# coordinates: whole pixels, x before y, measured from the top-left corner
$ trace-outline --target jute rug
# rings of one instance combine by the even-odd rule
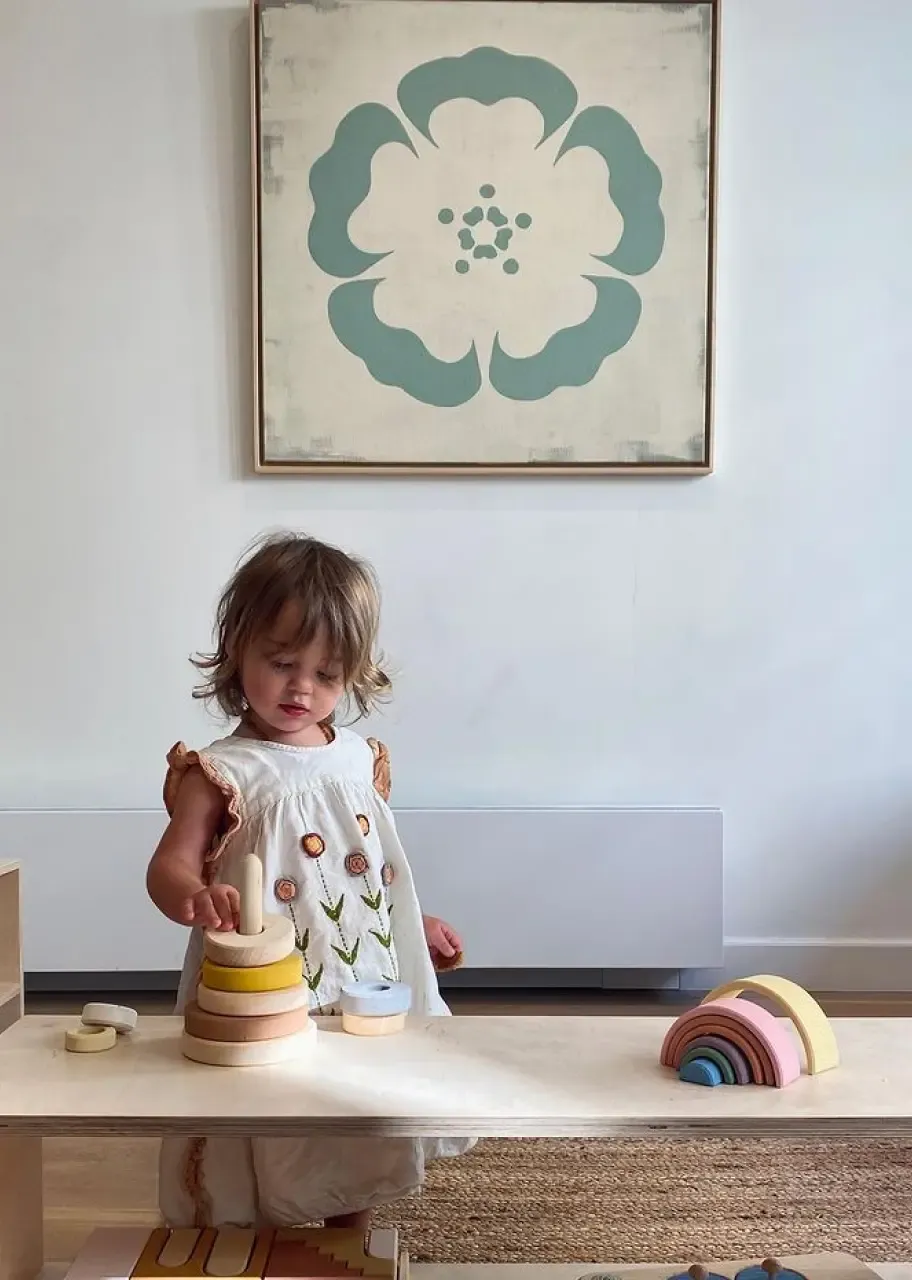
[[[749,1139],[660,1141],[535,1139],[482,1141],[465,1157],[433,1163],[423,1193],[382,1212],[382,1221],[399,1226],[414,1261],[491,1262],[667,1262],[731,1257],[843,1250],[867,1261],[912,1260],[912,1145],[894,1140],[856,1143]]]
[[[679,1262],[842,1249],[870,1262],[912,1260],[912,1146],[895,1140],[823,1143],[801,1140],[534,1140],[484,1140],[466,1156],[431,1164],[424,1192],[381,1211],[379,1221],[397,1225],[415,1261],[488,1262]],[[94,1226],[157,1221],[157,1142],[153,1139],[130,1140],[66,1138],[45,1140],[45,1184],[48,1257],[71,1258]]]

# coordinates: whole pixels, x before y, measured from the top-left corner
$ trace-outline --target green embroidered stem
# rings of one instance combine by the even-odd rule
[[[360,944],[360,939],[356,939],[351,951],[346,951],[332,943],[331,945],[333,950],[347,966],[353,969],[359,952]]]
[[[320,905],[329,919],[338,926],[340,921],[343,906],[345,898],[344,892],[334,905],[330,905],[325,902],[321,901]],[[342,931],[340,926],[339,931],[341,936]],[[345,939],[343,935],[343,943],[345,943]]]

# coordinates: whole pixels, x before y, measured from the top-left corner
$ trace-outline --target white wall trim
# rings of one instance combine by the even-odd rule
[[[888,993],[912,991],[912,939],[758,939],[727,939],[724,951],[724,966],[720,969],[693,969],[681,971],[680,988],[687,991],[704,991],[722,981],[759,973],[772,973],[790,978],[810,990],[828,992]]]

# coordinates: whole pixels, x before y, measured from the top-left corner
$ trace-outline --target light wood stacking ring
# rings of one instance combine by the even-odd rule
[[[312,1031],[300,1032],[277,1039],[241,1042],[221,1042],[201,1039],[183,1031],[181,1047],[184,1056],[191,1060],[208,1065],[231,1067],[271,1065],[292,1060],[303,1055],[317,1039]]]
[[[101,1052],[113,1048],[116,1042],[116,1032],[112,1026],[87,1026],[83,1025],[76,1028],[67,1030],[65,1034],[65,1049],[70,1052],[87,1053]]]
[[[232,992],[271,992],[297,985],[302,981],[302,955],[295,950],[276,962],[267,965],[244,968],[217,964],[207,958],[203,960],[201,969],[202,983],[210,989]]]
[[[246,935],[237,931],[207,930],[204,934],[204,949],[206,957],[218,964],[234,967],[255,967],[269,965],[286,957],[295,947],[295,937],[293,923],[287,917],[272,914],[262,916],[262,931],[254,935]]]
[[[310,1003],[309,989],[302,981],[296,985],[273,991],[252,992],[236,991],[222,991],[210,988],[201,983],[197,986],[196,1001],[200,1009],[210,1013],[236,1017],[280,1014],[303,1008],[308,1008]]]
[[[205,1040],[232,1042],[252,1042],[278,1038],[308,1030],[311,1025],[308,1008],[300,1008],[285,1013],[248,1016],[233,1016],[211,1013],[201,1009],[196,1002],[190,1002],[186,1008],[184,1016],[185,1031],[192,1036]]]
[[[360,1036],[381,1036],[393,1034],[400,1032],[405,1028],[407,1015],[403,1013],[383,1016],[352,1014],[342,1011],[342,1023],[343,1031],[349,1034]]]

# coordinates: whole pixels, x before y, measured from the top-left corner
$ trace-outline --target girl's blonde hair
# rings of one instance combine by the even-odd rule
[[[374,652],[379,628],[380,592],[371,566],[309,536],[293,533],[268,534],[243,558],[222,594],[217,608],[215,652],[192,659],[194,666],[208,676],[192,696],[216,702],[227,717],[241,717],[246,707],[240,676],[241,662],[250,643],[271,629],[287,605],[297,607],[300,623],[291,647],[304,647],[323,635],[333,657],[341,665],[345,690],[364,716],[391,691],[391,681]]]

